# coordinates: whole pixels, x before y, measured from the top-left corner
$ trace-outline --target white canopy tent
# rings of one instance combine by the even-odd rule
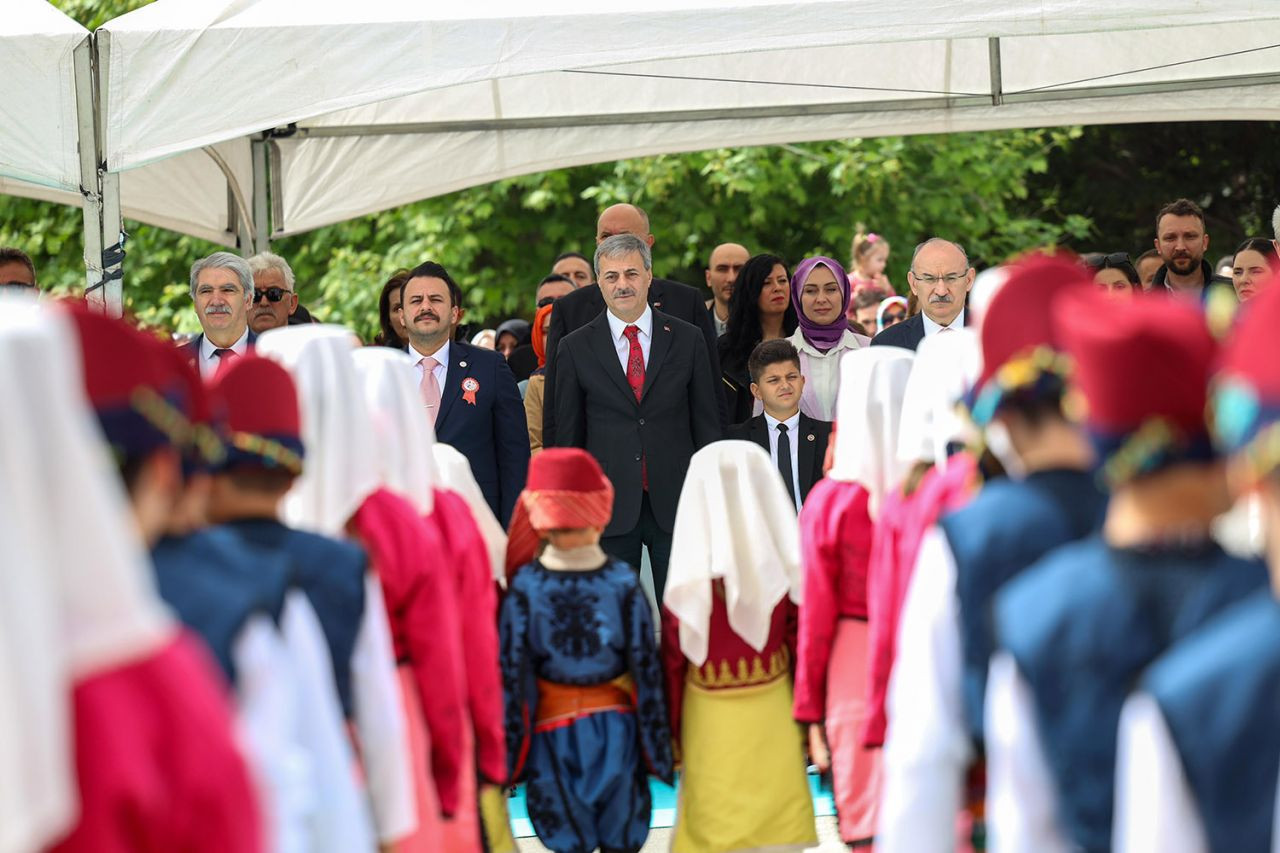
[[[785,3],[766,0],[701,0],[692,6],[671,0],[542,0],[537,4],[484,0],[453,4],[392,0],[160,0],[106,24],[97,34],[101,152],[108,183],[118,174],[124,215],[249,249],[287,235],[500,178],[554,168],[657,153],[845,137],[1090,123],[1280,119],[1280,2],[1269,0],[823,0]]]

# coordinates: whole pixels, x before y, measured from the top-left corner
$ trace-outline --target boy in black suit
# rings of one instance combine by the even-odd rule
[[[799,355],[794,346],[785,339],[762,341],[755,347],[748,360],[752,394],[763,404],[764,413],[729,429],[729,438],[752,441],[769,451],[798,510],[814,484],[822,477],[822,467],[831,430],[830,422],[814,420],[799,412],[805,380],[801,372]]]

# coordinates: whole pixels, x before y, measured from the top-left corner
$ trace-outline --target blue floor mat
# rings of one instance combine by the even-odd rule
[[[651,777],[652,810],[651,827],[656,828],[670,827],[674,825],[676,815],[677,789]],[[524,786],[520,784],[508,801],[509,815],[513,833],[518,838],[531,837],[535,835],[527,810]],[[813,799],[815,817],[834,816],[835,810],[831,790],[815,773],[810,773],[808,779]]]

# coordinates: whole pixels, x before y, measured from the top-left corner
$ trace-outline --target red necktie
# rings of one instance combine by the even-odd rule
[[[642,396],[645,377],[645,369],[643,353],[638,337],[639,329],[634,325],[627,325],[624,330],[624,335],[629,341],[629,352],[627,366],[627,381],[639,403]],[[642,457],[642,489],[648,491],[647,468],[647,460]]]

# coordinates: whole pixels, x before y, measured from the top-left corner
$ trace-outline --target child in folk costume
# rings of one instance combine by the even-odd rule
[[[800,596],[799,534],[792,503],[767,452],[750,441],[720,441],[701,449],[690,462],[675,523],[671,569],[664,595],[663,649],[673,729],[682,747],[683,766],[673,852],[802,849],[816,843],[811,795],[806,780],[803,737],[790,715],[797,606]]]
[[[865,843],[873,837],[879,785],[879,751],[863,749],[860,733],[865,719],[869,632],[867,620],[866,585],[874,522],[884,497],[906,473],[897,453],[901,407],[915,353],[894,347],[875,347],[855,351],[843,358],[832,469],[812,490],[800,516],[805,601],[800,612],[799,645],[794,718],[809,727],[810,753],[819,767],[831,766],[841,837],[848,843]]]
[[[1232,454],[1229,482],[1234,492],[1257,492],[1267,528],[1270,586],[1243,600],[1179,643],[1154,663],[1122,712],[1118,741],[1115,849],[1121,853],[1149,851],[1276,850],[1280,843],[1277,776],[1280,768],[1280,614],[1280,358],[1275,331],[1280,321],[1280,290],[1275,279],[1249,306],[1228,342],[1222,367],[1211,388],[1216,444]]]
[[[526,488],[515,505],[510,534],[511,561],[524,564],[512,579],[501,607],[500,633],[502,674],[505,688],[507,744],[511,781],[526,780],[529,816],[542,843],[556,853],[638,851],[648,836],[651,808],[648,773],[670,782],[672,777],[671,745],[651,612],[633,568],[604,554],[598,541],[612,514],[613,488],[592,456],[578,449],[549,448],[532,458]],[[541,555],[532,559],[540,539],[547,543]]]
[[[380,469],[374,446],[375,433],[352,357],[352,333],[338,326],[310,325],[271,330],[258,340],[257,353],[282,363],[295,378],[302,417],[303,444],[309,449],[308,464],[282,503],[282,521],[331,536],[347,536],[363,546],[380,581],[399,672],[401,695],[410,729],[429,733],[429,754],[424,760],[425,736],[413,763],[419,808],[430,814],[419,814],[417,834],[399,840],[400,849],[439,849],[429,834],[440,824],[439,815],[450,818],[458,811],[461,799],[466,690],[458,615],[449,565],[439,557],[447,548],[436,531],[424,524],[418,509],[405,498],[380,485]]]
[[[983,696],[992,643],[989,610],[996,591],[1052,549],[1096,532],[1106,505],[1092,472],[1092,451],[1082,430],[1063,415],[1062,402],[1068,366],[1052,322],[1052,308],[1065,294],[1091,288],[1088,276],[1073,259],[1031,255],[1009,266],[1007,281],[984,313],[981,334],[983,366],[972,393],[972,421],[985,431],[987,444],[1003,463],[1007,476],[990,480],[963,506],[942,514],[924,535],[902,618],[900,649],[890,693],[891,721],[885,755],[885,786],[878,843],[886,851],[911,851],[945,846],[953,840],[967,778],[973,841],[980,842],[983,789]]]
[[[150,500],[146,514],[133,510],[82,384],[76,329],[63,311],[22,298],[0,296],[0,512],[0,705],[0,849],[118,853],[139,850],[231,851],[249,853],[264,849],[264,829],[224,683],[199,641],[179,628],[156,593],[141,533],[156,536],[170,509],[158,495],[156,480],[174,485],[177,464],[172,441],[190,422],[181,402],[181,384],[120,360],[117,449],[168,457],[168,461],[147,461],[134,488]],[[178,405],[164,403],[167,431],[144,415],[138,402],[159,403],[165,393]],[[67,515],[69,489],[74,489],[74,519]],[[91,354],[108,361],[115,354],[98,350]]]
[[[991,659],[984,711],[988,782],[987,822],[992,848],[1022,850],[1110,850],[1116,770],[1116,740],[1123,701],[1146,668],[1173,643],[1266,582],[1261,562],[1228,556],[1210,536],[1212,520],[1230,506],[1223,467],[1213,452],[1205,419],[1209,372],[1218,350],[1197,307],[1170,298],[1119,302],[1087,287],[1084,292],[1062,295],[1054,309],[1055,335],[1073,361],[1072,383],[1085,400],[1085,423],[1111,493],[1101,534],[1056,549],[1002,587],[995,596],[991,619],[999,649]]]
[[[368,410],[375,426],[379,476],[384,486],[410,501],[447,546],[441,557],[453,582],[452,599],[460,615],[465,607],[467,618],[459,618],[460,638],[467,689],[469,727],[464,741],[460,808],[451,821],[441,822],[438,850],[460,851],[478,849],[482,837],[476,799],[481,783],[494,787],[506,779],[501,680],[498,667],[497,598],[486,545],[466,503],[460,496],[439,486],[433,450],[435,435],[423,406],[414,361],[402,352],[386,348],[371,347],[356,351],[352,357],[363,385]],[[420,760],[428,753],[424,747],[413,750]],[[509,835],[505,823],[491,828]],[[420,729],[410,733],[421,737]]]

